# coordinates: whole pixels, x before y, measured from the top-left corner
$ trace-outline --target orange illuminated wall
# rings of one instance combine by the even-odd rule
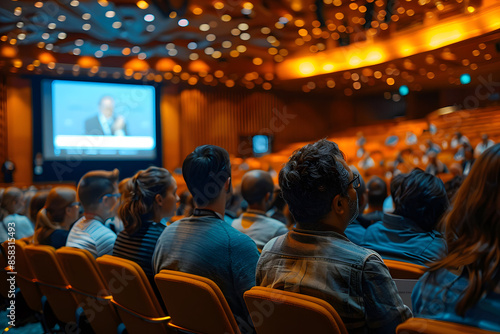
[[[16,164],[16,170],[14,174],[14,180],[17,185],[21,186],[28,185],[32,183],[32,126],[32,118],[31,85],[29,80],[12,77],[8,77],[8,89],[6,90],[7,100],[7,125],[8,129],[7,136],[7,147],[8,157]]]

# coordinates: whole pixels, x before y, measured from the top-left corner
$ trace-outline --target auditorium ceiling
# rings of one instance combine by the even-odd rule
[[[72,77],[141,80],[148,82],[170,82],[175,84],[220,86],[267,90],[276,89],[306,91],[329,91],[349,95],[376,90],[393,90],[403,86],[416,91],[429,88],[458,85],[497,78],[500,70],[500,0],[268,0],[252,1],[230,0],[225,1],[185,0],[47,0],[0,0],[0,71],[19,74],[40,74]]]

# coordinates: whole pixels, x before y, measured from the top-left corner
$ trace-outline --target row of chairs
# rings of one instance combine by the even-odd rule
[[[212,281],[206,278],[181,272],[164,270],[155,276],[155,281],[169,315],[165,314],[142,268],[134,262],[107,255],[95,260],[88,251],[66,247],[56,250],[49,246],[27,245],[21,241],[15,241],[16,266],[10,269],[16,271],[17,283],[29,307],[44,315],[45,326],[50,327],[46,316],[52,311],[67,332],[73,332],[77,328],[86,328],[83,319],[87,320],[95,333],[166,333],[174,329],[195,333],[213,334],[224,333],[240,334],[238,325],[219,287]],[[253,323],[258,334],[311,332],[316,333],[348,333],[340,317],[330,304],[320,299],[295,293],[262,287],[255,287],[245,293],[244,297]],[[462,325],[424,319],[413,318],[400,325],[397,330],[398,334],[409,333],[463,333],[484,334],[489,332]],[[405,264],[389,261],[388,265],[392,275],[397,275],[401,278],[418,278],[423,272],[422,268],[410,266],[405,270]],[[1,275],[10,275],[6,270]]]

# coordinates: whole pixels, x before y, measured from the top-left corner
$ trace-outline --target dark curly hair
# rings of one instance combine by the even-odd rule
[[[279,184],[284,198],[295,220],[304,228],[310,228],[319,221],[331,211],[331,204],[335,196],[339,194],[343,196],[347,196],[347,186],[349,182],[349,173],[340,162],[344,159],[344,155],[336,143],[323,139],[315,143],[309,144],[294,152],[279,174]]]

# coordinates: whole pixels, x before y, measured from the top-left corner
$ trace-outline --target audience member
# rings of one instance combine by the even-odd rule
[[[292,225],[286,217],[287,205],[282,196],[281,189],[275,188],[273,195],[273,200],[267,213],[268,216],[279,221],[287,226],[287,228],[291,228],[291,224]]]
[[[473,148],[469,145],[464,143],[463,147],[464,153],[464,157],[462,163],[463,176],[467,176],[469,173],[471,168],[475,161],[474,156],[474,152]]]
[[[439,155],[435,152],[432,152],[428,154],[429,160],[429,162],[425,170],[425,172],[431,174],[431,175],[435,175],[443,173],[448,173],[449,171],[446,165],[439,160],[437,156]]]
[[[274,191],[274,184],[270,173],[260,170],[254,170],[246,173],[243,177],[241,187],[242,196],[247,202],[249,206],[247,211],[233,221],[232,226],[236,229],[251,237],[256,244],[258,249],[261,250],[267,242],[273,238],[288,232],[288,229],[281,222],[267,216],[266,213]]]
[[[496,144],[485,151],[477,160],[455,197],[454,204],[443,220],[442,226],[448,245],[448,254],[430,266],[429,270],[419,281],[413,291],[412,298],[413,306],[416,316],[465,324],[500,333],[500,204],[500,144]]]
[[[256,276],[258,285],[310,295],[324,300],[330,303],[340,315],[350,333],[393,333],[397,325],[411,316],[411,311],[403,303],[388,270],[380,256],[372,251],[358,246],[348,240],[343,233],[348,224],[355,220],[358,213],[357,195],[354,187],[359,187],[359,179],[350,170],[343,158],[343,154],[335,143],[325,140],[321,140],[315,143],[307,145],[295,152],[280,172],[279,183],[285,200],[297,223],[297,227],[285,235],[273,239],[265,246],[258,264]]]
[[[449,203],[443,182],[438,178],[419,169],[415,169],[405,178],[396,193],[394,214],[384,214],[382,221],[376,223],[367,228],[362,246],[376,251],[384,258],[414,263],[420,265],[425,265],[429,262],[436,260],[446,252],[446,244],[441,234],[435,231],[435,226],[448,207]]]
[[[115,233],[104,225],[106,220],[115,216],[119,203],[118,181],[119,171],[116,169],[112,171],[104,171],[100,170],[88,172],[81,178],[77,189],[78,197],[84,209],[84,216],[73,225],[70,231],[67,241],[66,246],[77,248],[86,249],[96,258],[106,254],[111,255],[116,237]]]
[[[355,187],[357,195],[358,201],[358,209],[359,213],[356,219],[352,223],[347,226],[344,233],[349,239],[349,240],[358,245],[362,243],[366,229],[372,222],[364,217],[362,214],[364,211],[368,203],[368,197],[366,185],[362,177],[354,166],[350,166],[351,169],[355,176],[355,177],[359,177],[359,187]]]
[[[129,180],[132,178],[128,177],[121,180],[118,185],[118,190],[120,194],[120,198],[118,208],[119,208],[122,202],[131,196],[132,189],[129,189],[130,185]],[[117,235],[125,229],[124,223],[118,214],[105,221],[105,226],[112,230]]]
[[[176,212],[176,215],[181,216],[191,216],[194,208],[193,198],[189,191],[184,191],[180,196],[179,205]]]
[[[177,189],[177,182],[166,169],[157,167],[151,167],[136,173],[133,178],[127,180],[129,193],[124,196],[122,192],[122,200],[118,210],[118,215],[125,225],[125,230],[119,233],[115,242],[113,250],[113,255],[136,262],[142,267],[146,275],[154,287],[154,272],[152,266],[153,253],[158,239],[166,226],[160,223],[164,217],[168,219],[175,216],[176,204],[179,199],[176,193]]]
[[[19,239],[32,236],[34,232],[34,229],[32,224],[28,217],[18,214],[23,211],[25,207],[23,192],[19,188],[13,187],[9,187],[4,191],[0,205],[0,242],[3,242],[11,238]]]
[[[464,144],[466,144],[470,145],[469,139],[461,133],[462,132],[457,131],[452,139],[450,143],[450,147],[453,148],[458,148]]]
[[[33,197],[30,203],[29,213],[29,217],[28,218],[34,223],[36,223],[37,216],[39,211],[44,207],[49,193],[49,190],[39,190]]]
[[[237,189],[236,187],[232,187],[226,203],[224,219],[228,224],[232,224],[232,223],[235,219],[239,217],[241,211],[241,201],[242,203],[241,189]]]
[[[445,189],[449,200],[451,203],[456,193],[462,184],[465,178],[464,176],[455,176],[450,180],[445,183]]]
[[[79,209],[80,203],[76,201],[76,191],[67,187],[57,187],[50,190],[47,195],[45,206],[37,213],[36,220],[36,226],[33,240],[35,244],[49,245],[57,249],[66,245],[70,227],[79,217]],[[35,196],[33,200],[37,197]]]
[[[377,176],[373,176],[367,184],[367,194],[368,206],[366,210],[366,214],[364,214],[364,218],[369,221],[370,221],[370,225],[376,222],[381,220],[383,215],[383,203],[387,196],[387,185],[385,181],[381,178]]]
[[[490,139],[489,139],[487,134],[482,134],[481,139],[482,139],[480,143],[477,144],[474,151],[474,157],[476,158],[480,156],[485,150],[494,145],[494,141]]]
[[[399,173],[401,174],[397,174],[391,179],[390,186],[390,195],[384,200],[383,207],[383,212],[386,213],[393,213],[395,209],[394,200],[396,193],[403,181],[407,174]]]
[[[431,139],[427,139],[426,142],[425,155],[429,156],[429,154],[434,153],[437,155],[437,154],[441,152],[441,147],[437,144],[433,142],[432,141]]]
[[[197,148],[185,158],[182,170],[186,184],[194,199],[195,209],[192,216],[176,221],[166,228],[158,240],[153,258],[153,266],[156,274],[163,269],[176,270],[209,278],[215,282],[221,289],[243,333],[252,332],[252,326],[243,297],[243,293],[255,285],[255,270],[259,255],[256,245],[251,238],[231,227],[223,220],[226,200],[231,188],[231,167],[227,151],[222,148],[211,145],[204,145]]]

